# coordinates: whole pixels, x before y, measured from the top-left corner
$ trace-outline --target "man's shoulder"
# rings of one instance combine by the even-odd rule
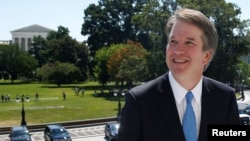
[[[216,80],[212,78],[207,77],[203,77],[203,83],[206,88],[211,89],[217,89],[217,90],[219,89],[225,91],[223,90],[228,91],[234,91],[234,89],[228,85],[220,81]]]
[[[160,89],[161,87],[162,89],[162,85],[166,83],[164,82],[168,82],[168,74],[166,73],[154,79],[143,83],[137,86],[136,86],[130,90],[130,93],[137,95],[142,95],[148,93],[154,93]]]

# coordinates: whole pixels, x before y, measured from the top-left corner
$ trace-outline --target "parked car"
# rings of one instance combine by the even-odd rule
[[[250,125],[250,115],[246,114],[244,109],[239,109],[239,111],[240,121],[242,125]]]
[[[51,125],[46,125],[44,132],[44,137],[45,141],[72,141],[71,135],[70,134],[62,125],[56,124],[49,124]]]
[[[115,141],[117,138],[119,127],[119,123],[115,122],[111,122],[113,123],[107,123],[105,126],[105,131],[104,129],[105,134],[105,138],[108,139],[110,140],[108,141]]]
[[[9,135],[10,141],[32,141],[31,135],[32,135],[29,131],[27,127],[25,126],[15,126],[11,128],[11,131]]]
[[[244,109],[246,114],[250,115],[250,105],[248,105],[248,107],[247,105],[245,109]]]

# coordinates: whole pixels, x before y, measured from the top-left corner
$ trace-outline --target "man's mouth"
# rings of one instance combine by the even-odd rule
[[[173,62],[176,63],[184,63],[188,62],[188,60],[178,59],[173,59]]]

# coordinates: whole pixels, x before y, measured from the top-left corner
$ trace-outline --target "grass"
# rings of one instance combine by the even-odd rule
[[[15,100],[17,95],[26,95],[28,94],[30,98],[30,102],[24,102],[25,114],[25,118],[28,125],[41,124],[56,122],[61,122],[68,121],[93,119],[98,118],[113,117],[117,115],[118,109],[118,98],[109,93],[109,89],[115,88],[113,84],[108,84],[110,85],[104,87],[104,94],[100,94],[100,91],[103,87],[96,82],[90,82],[78,84],[63,85],[60,87],[56,87],[58,86],[53,84],[39,83],[30,83],[14,82],[16,83],[11,85],[9,81],[4,81],[0,80],[0,96],[9,94],[11,98],[11,102],[0,102],[0,127],[7,126],[20,125],[22,116],[21,112],[22,108],[22,102],[16,102]],[[84,87],[85,91],[84,96],[79,95],[75,95],[74,88],[77,87]],[[35,102],[35,93],[39,93],[39,100]],[[65,91],[66,93],[66,100],[63,100],[62,92]],[[236,95],[238,99],[241,94],[237,93]],[[123,107],[124,102],[122,97],[121,101]],[[95,89],[98,94],[99,95],[95,96]]]
[[[96,82],[91,82],[79,84],[63,85],[60,87],[56,87],[58,86],[53,84],[31,83],[26,83],[16,82],[15,84],[11,84],[7,81],[0,81],[0,95],[5,95],[9,94],[11,98],[11,102],[0,102],[0,126],[7,126],[20,125],[22,116],[21,112],[22,108],[22,102],[16,102],[17,95],[21,96],[22,95],[26,96],[28,94],[30,98],[30,102],[24,101],[25,117],[26,121],[28,125],[39,124],[43,124],[55,122],[59,122],[77,120],[83,120],[99,118],[110,117],[116,116],[118,109],[118,97],[115,97],[110,94],[108,89],[112,89],[113,85],[109,85],[105,87],[104,94],[100,94],[101,86]],[[84,87],[85,91],[83,97],[80,92],[79,95],[76,95],[74,89],[76,87]],[[39,93],[39,97],[38,101],[35,101],[35,93]],[[66,93],[66,100],[63,99],[62,93],[64,90]],[[123,106],[124,100],[122,97],[121,101]],[[98,94],[96,97],[95,93],[95,89]]]

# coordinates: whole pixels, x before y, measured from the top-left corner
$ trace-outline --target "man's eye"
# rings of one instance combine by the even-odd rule
[[[173,45],[177,43],[177,41],[175,40],[170,40],[169,44],[170,42],[170,45]]]
[[[189,41],[185,43],[189,46],[193,46],[194,44],[195,43]]]

